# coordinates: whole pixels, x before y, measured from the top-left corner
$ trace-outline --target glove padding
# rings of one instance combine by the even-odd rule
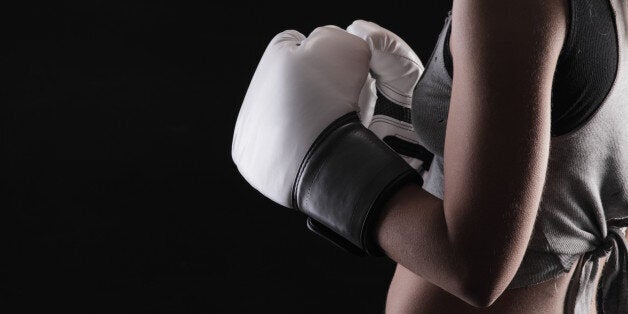
[[[327,26],[315,29],[307,38],[297,31],[286,31],[275,36],[264,53],[251,82],[237,119],[232,146],[232,157],[240,172],[251,185],[267,197],[284,206],[297,209],[308,216],[308,227],[354,253],[380,255],[381,251],[374,238],[372,228],[379,212],[388,198],[402,185],[410,181],[419,182],[418,174],[399,156],[360,123],[358,116],[358,98],[368,75],[371,52],[365,41],[336,27]]]
[[[358,38],[339,29],[331,27],[319,27],[313,31],[308,38],[294,30],[287,30],[275,36],[268,45],[252,79],[241,107],[235,128],[232,149],[232,157],[240,172],[251,185],[272,200],[284,206],[293,208],[291,191],[300,165],[311,145],[327,126],[341,116],[356,111],[358,93],[366,78],[370,53],[366,44]]]

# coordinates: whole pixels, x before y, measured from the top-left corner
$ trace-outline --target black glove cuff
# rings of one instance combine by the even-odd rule
[[[377,243],[373,229],[377,218],[386,202],[400,187],[409,182],[421,183],[421,177],[403,159],[360,123],[357,114],[351,113],[340,118],[330,125],[317,139],[308,152],[299,170],[293,190],[293,206],[309,216],[307,227],[336,244],[356,254],[384,255]]]

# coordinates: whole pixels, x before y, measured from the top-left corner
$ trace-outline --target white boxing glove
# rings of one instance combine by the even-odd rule
[[[370,72],[369,78],[362,91],[359,102],[360,110],[360,117],[364,125],[372,131],[406,160],[413,168],[422,173],[424,169],[429,169],[433,155],[423,147],[419,143],[411,122],[411,108],[413,91],[424,70],[424,66],[419,58],[405,41],[392,32],[374,23],[362,20],[357,20],[347,27],[348,32],[360,37],[366,41],[371,51]]]
[[[342,247],[359,254],[382,254],[371,231],[378,213],[388,198],[402,185],[410,181],[419,182],[418,174],[392,150],[361,124],[357,114],[359,97],[368,75],[371,52],[367,43],[360,38],[336,27],[325,26],[315,29],[307,38],[296,31],[285,31],[274,37],[266,49],[254,75],[237,118],[232,145],[232,157],[239,171],[250,184],[267,197],[284,206],[297,209],[307,215],[309,228]]]

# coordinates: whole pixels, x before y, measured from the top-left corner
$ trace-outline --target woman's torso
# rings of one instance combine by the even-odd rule
[[[406,301],[417,306],[427,313],[445,309],[449,312],[535,313],[562,312],[576,264],[584,253],[596,250],[607,240],[610,222],[628,223],[628,121],[628,59],[623,55],[628,45],[626,38],[628,4],[624,0],[570,0],[569,29],[557,68],[552,89],[552,139],[546,184],[530,245],[520,269],[509,288],[491,308],[476,310],[400,267],[391,285],[388,304]],[[424,189],[438,197],[443,197],[442,157],[453,70],[448,45],[450,20],[449,16],[413,97],[412,123],[419,137],[419,144],[435,154],[425,178]],[[590,283],[598,280],[604,259],[587,274],[576,273],[577,279],[586,279]]]

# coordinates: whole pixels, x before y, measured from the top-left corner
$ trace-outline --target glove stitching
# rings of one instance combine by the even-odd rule
[[[414,60],[406,56],[394,53],[386,52],[382,50],[379,50],[375,49],[373,50],[379,53],[388,55],[405,59],[413,63],[417,66],[422,70],[424,69],[423,65],[420,63],[418,63]]]
[[[407,95],[397,91],[391,86],[386,83],[382,82],[381,86],[386,88],[398,95],[405,98],[409,98],[410,102],[404,102],[396,100],[396,99],[379,88],[380,92],[385,96],[392,102],[398,105],[402,106],[407,107],[411,106],[411,100],[412,96]],[[377,84],[377,80],[376,78],[376,82]]]

